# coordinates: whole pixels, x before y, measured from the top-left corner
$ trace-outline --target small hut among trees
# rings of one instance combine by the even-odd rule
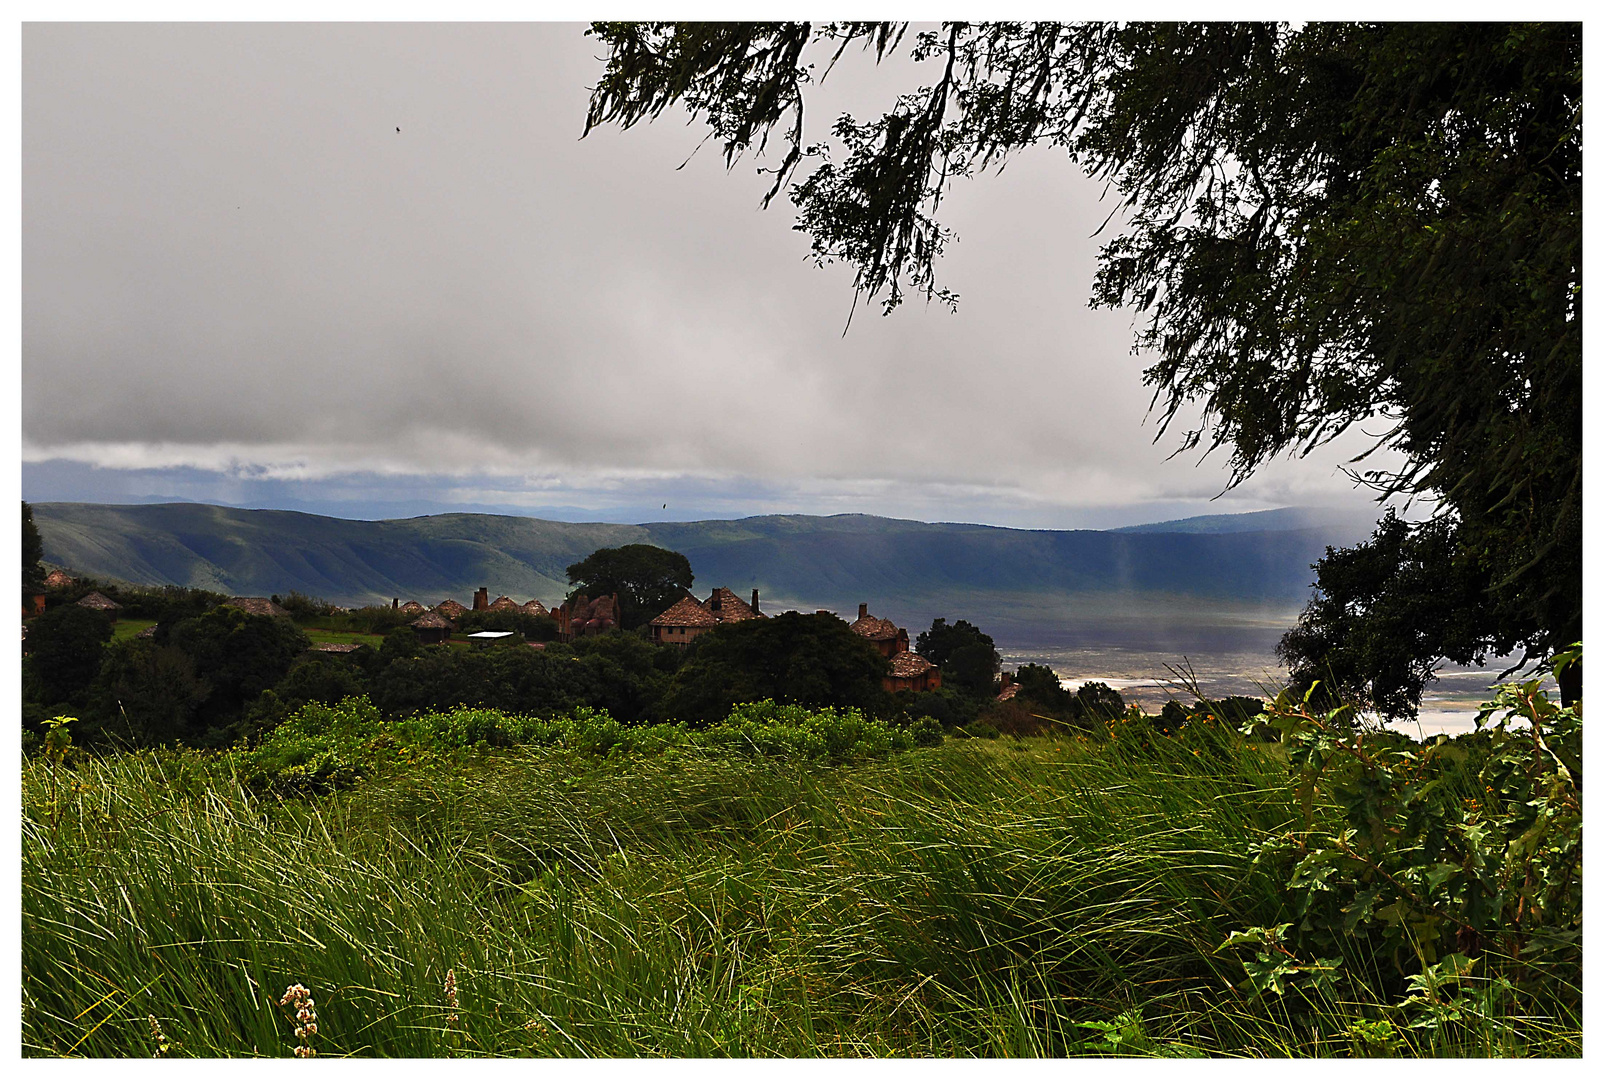
[[[77,601],[77,606],[104,612],[114,621],[122,605],[114,601],[97,591],[92,591]]]
[[[442,616],[438,609],[433,612],[428,612],[409,624],[421,644],[440,644],[445,642],[455,628],[452,622]]]

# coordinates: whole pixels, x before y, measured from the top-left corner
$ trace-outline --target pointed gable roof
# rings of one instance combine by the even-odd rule
[[[717,625],[718,620],[691,596],[687,595],[679,600],[667,610],[652,620],[650,626],[698,627],[709,627]]]
[[[702,607],[712,615],[716,621],[720,623],[745,621],[765,617],[753,611],[749,604],[726,587],[716,588]],[[715,598],[718,602],[715,608]]]
[[[404,614],[416,615],[420,615],[427,610],[420,602],[410,600],[404,604],[400,605],[399,611]]]
[[[933,664],[925,658],[914,652],[903,652],[891,657],[889,663],[889,675],[894,678],[907,679],[915,678],[935,668]]]
[[[269,598],[261,597],[243,597],[235,596],[224,602],[222,606],[235,608],[253,615],[284,617],[289,617],[290,613]]]
[[[538,599],[531,599],[519,608],[523,613],[528,615],[547,616],[551,613]]]
[[[458,618],[469,609],[452,599],[448,598],[435,606],[434,611],[449,619]]]
[[[518,611],[520,606],[504,594],[488,605],[488,609],[494,611]]]
[[[892,640],[897,638],[901,632],[899,628],[889,620],[875,617],[867,614],[851,624],[851,629],[856,633],[870,640]]]
[[[77,601],[77,606],[98,610],[110,611],[119,609],[123,606],[97,591],[92,591]]]
[[[45,588],[59,588],[71,586],[74,582],[73,578],[62,570],[58,568],[50,571],[44,579]]]
[[[455,629],[454,624],[436,611],[426,613],[410,623],[409,625],[417,629]]]

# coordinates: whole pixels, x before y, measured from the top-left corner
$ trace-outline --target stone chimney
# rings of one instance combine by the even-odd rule
[[[722,599],[716,588],[710,599],[710,610],[715,612],[721,611],[722,603]]]
[[[489,606],[488,587],[481,587],[474,593],[473,606],[473,610],[478,611],[487,610]]]
[[[868,609],[866,603],[860,603],[859,607],[858,618],[861,620],[868,617]]]
[[[759,613],[759,590],[754,587],[752,594],[751,607],[754,613]]]
[[[398,598],[392,598],[392,610],[398,609],[399,606],[399,602]]]

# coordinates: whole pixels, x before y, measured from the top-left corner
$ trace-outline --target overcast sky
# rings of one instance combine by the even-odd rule
[[[846,268],[813,269],[787,203],[759,210],[765,183],[750,160],[730,172],[684,117],[578,139],[601,51],[576,25],[34,25],[22,31],[22,437],[24,498],[127,502],[173,497],[371,517],[459,508],[618,521],[846,511],[1033,527],[1095,527],[1284,505],[1369,506],[1337,467],[1368,442],[1355,435],[1309,459],[1278,462],[1224,499],[1224,458],[1171,457],[1177,437],[1155,442],[1128,313],[1089,310],[1102,189],[1048,150],[1018,157],[1003,174],[954,186],[943,219],[961,235],[937,271],[963,297],[956,313],[912,301],[887,319],[861,307],[844,337],[852,296]],[[877,72],[867,60],[839,68],[808,106],[813,139],[844,109],[866,116],[886,105],[908,62]]]

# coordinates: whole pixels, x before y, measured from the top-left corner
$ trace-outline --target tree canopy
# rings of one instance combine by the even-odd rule
[[[574,594],[583,593],[592,597],[617,594],[621,610],[622,627],[627,630],[643,626],[676,602],[691,588],[694,578],[688,558],[679,553],[648,544],[633,544],[614,548],[599,549],[583,560],[566,568]]]
[[[764,202],[788,186],[817,261],[852,264],[859,292],[894,309],[908,289],[951,301],[934,270],[949,234],[936,217],[951,180],[998,169],[1019,150],[1053,146],[1118,195],[1090,298],[1094,305],[1131,307],[1143,317],[1136,339],[1164,435],[1184,408],[1198,408],[1202,422],[1180,435],[1180,448],[1225,449],[1234,485],[1280,453],[1304,454],[1360,423],[1377,423],[1376,443],[1401,453],[1400,469],[1356,468],[1354,478],[1379,492],[1435,502],[1454,572],[1475,585],[1460,618],[1485,651],[1512,645],[1545,655],[1581,638],[1581,29],[1579,24],[953,23],[913,36],[910,51],[932,74],[878,119],[837,118],[826,142],[804,135],[804,94],[849,47],[884,57],[908,38],[903,23],[596,23],[591,30],[610,50],[586,123],[632,125],[677,104],[706,121],[730,165],[777,134],[783,149]],[[1444,655],[1444,642],[1419,640],[1428,666]]]
[[[888,664],[877,648],[834,615],[786,612],[775,617],[724,624],[695,640],[670,686],[664,708],[665,714],[686,721],[712,722],[727,716],[733,705],[770,699],[786,705],[854,707],[873,714],[885,710],[887,697],[881,683]]]
[[[103,612],[68,603],[48,610],[29,624],[27,668],[37,689],[36,697],[44,704],[78,703],[100,668],[106,644],[113,635],[112,622]]]
[[[1001,659],[992,638],[967,621],[961,619],[949,626],[945,618],[936,618],[928,630],[920,632],[915,640],[914,651],[942,669],[943,683],[969,694],[989,697],[995,692],[994,680],[1001,667]]]

